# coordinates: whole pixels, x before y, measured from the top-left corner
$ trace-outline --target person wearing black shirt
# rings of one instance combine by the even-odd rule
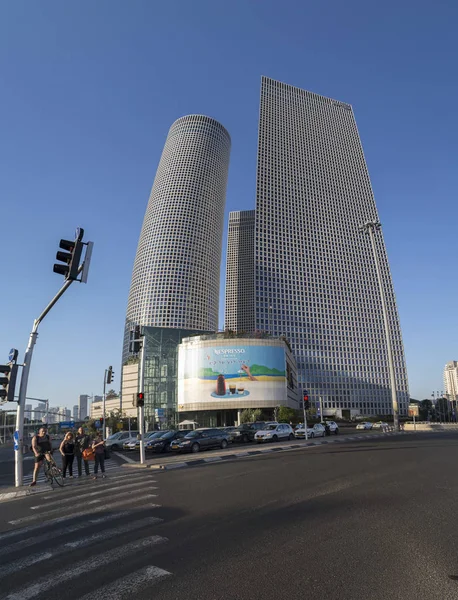
[[[83,451],[91,447],[91,439],[89,435],[85,433],[83,427],[80,427],[77,432],[75,439],[75,455],[77,460],[78,472],[78,476],[81,477],[82,475],[82,464],[84,461],[84,467],[86,476],[90,476],[89,462],[83,459]]]
[[[47,430],[45,427],[41,427],[36,435],[32,439],[32,450],[35,456],[35,463],[32,482],[29,486],[36,486],[38,474],[46,455],[50,458],[50,454],[52,451],[52,446],[49,435],[47,434]]]
[[[59,449],[62,456],[63,479],[66,477],[67,467],[69,473],[69,477],[73,479],[73,466],[75,445],[73,433],[67,432],[61,444]]]

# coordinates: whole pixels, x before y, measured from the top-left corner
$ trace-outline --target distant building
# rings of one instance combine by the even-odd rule
[[[81,395],[80,394],[78,403],[79,415],[79,419],[83,421],[88,415],[89,417],[88,408],[88,395]]]
[[[26,404],[25,406],[24,417],[30,420],[32,419],[32,405],[30,404]]]
[[[79,406],[74,404],[72,414],[74,422],[79,420]]]
[[[448,399],[456,403],[458,400],[458,361],[450,361],[445,365],[444,370],[443,377],[445,394]]]
[[[120,401],[119,396],[108,400],[106,400],[105,407],[105,411],[108,418],[112,412],[117,413],[120,407]],[[94,401],[91,406],[90,415],[91,419],[97,419],[102,417],[103,411],[103,400],[100,396],[100,401],[96,403]],[[122,405],[122,411],[123,417],[131,417],[129,418],[137,417],[137,408],[133,406],[131,402]]]
[[[101,402],[103,399],[103,397],[98,395],[94,395],[93,398],[92,402],[94,403]]]
[[[254,316],[255,298],[255,209],[245,211],[234,211],[229,213],[226,270],[225,311],[225,329],[231,330],[235,332],[243,332],[252,333],[255,329],[255,320]]]
[[[42,407],[38,407],[34,409],[32,415],[33,421],[41,421],[44,416],[45,412],[44,414]]]

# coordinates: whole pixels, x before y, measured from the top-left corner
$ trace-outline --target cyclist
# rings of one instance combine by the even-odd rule
[[[36,435],[32,439],[32,450],[35,456],[35,462],[32,482],[29,486],[36,486],[38,474],[43,463],[44,459],[50,460],[52,451],[52,446],[50,438],[45,427],[41,427]]]

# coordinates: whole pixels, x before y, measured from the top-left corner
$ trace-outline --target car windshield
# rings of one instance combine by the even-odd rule
[[[200,434],[196,431],[192,431],[186,435],[185,438],[192,438],[200,436],[198,435]]]
[[[152,432],[146,436],[149,440],[158,438],[163,436],[165,432]]]
[[[169,439],[173,437],[176,433],[175,431],[170,431],[162,434],[160,439]]]
[[[123,432],[118,432],[113,434],[108,437],[108,440],[114,440],[119,438]]]
[[[277,425],[275,424],[265,425],[265,430],[275,430],[277,427]]]

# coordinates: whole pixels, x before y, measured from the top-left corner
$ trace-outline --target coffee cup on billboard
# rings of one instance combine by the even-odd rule
[[[236,385],[230,383],[229,386],[229,390],[231,394],[235,394],[236,390]]]
[[[226,387],[225,380],[224,376],[221,374],[217,376],[216,394],[220,396],[224,396],[226,392]]]

